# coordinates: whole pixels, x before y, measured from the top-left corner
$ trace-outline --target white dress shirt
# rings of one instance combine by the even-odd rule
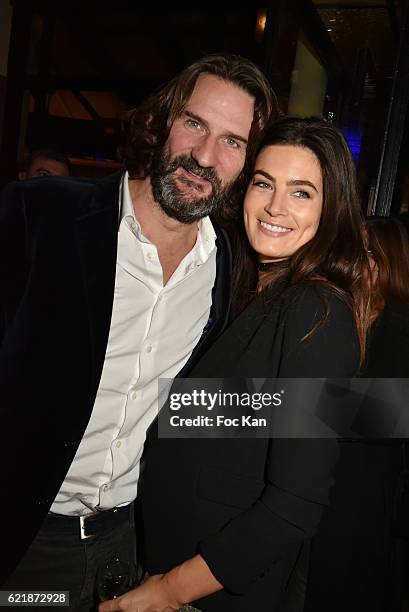
[[[134,213],[128,185],[128,175],[125,174],[121,186],[122,208],[119,229],[114,300],[108,344],[100,384],[89,423],[71,466],[51,509],[55,513],[70,515],[86,514],[96,509],[108,509],[131,502],[136,498],[140,462],[147,429],[166,398],[158,398],[158,378],[173,378],[185,364],[198,341],[209,316],[216,271],[216,256],[215,233],[208,217],[198,222],[198,236],[194,247],[185,257],[165,286],[156,246],[144,237]]]

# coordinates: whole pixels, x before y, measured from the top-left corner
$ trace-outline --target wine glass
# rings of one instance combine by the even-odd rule
[[[98,569],[96,577],[96,589],[99,600],[104,601],[116,598],[124,594],[137,585],[138,570],[136,565],[133,561],[123,560],[118,555],[116,555],[101,565]]]

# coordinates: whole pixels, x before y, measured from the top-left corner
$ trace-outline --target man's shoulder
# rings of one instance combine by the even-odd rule
[[[35,178],[18,183],[27,195],[44,196],[56,194],[67,195],[91,194],[98,190],[103,190],[115,185],[119,185],[122,173],[117,172],[102,178],[74,177],[51,176]]]
[[[2,200],[17,199],[24,201],[25,206],[31,207],[52,205],[53,206],[61,206],[70,205],[79,215],[87,202],[94,200],[94,196],[98,194],[107,195],[115,200],[117,195],[122,174],[117,172],[104,178],[63,177],[61,176],[39,177],[23,181],[18,181],[11,183],[2,191]]]

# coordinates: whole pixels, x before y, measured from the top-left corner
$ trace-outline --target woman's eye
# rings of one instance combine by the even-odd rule
[[[253,180],[253,185],[262,189],[271,189],[271,185],[267,183],[264,181],[257,180]]]
[[[308,192],[301,190],[295,191],[293,195],[299,198],[310,198],[310,194]]]

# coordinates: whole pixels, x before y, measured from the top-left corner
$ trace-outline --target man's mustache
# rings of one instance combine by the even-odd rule
[[[181,155],[173,159],[166,167],[166,174],[172,174],[178,167],[182,167],[185,170],[190,172],[201,178],[208,180],[212,185],[215,190],[221,190],[221,185],[220,180],[213,168],[206,168],[202,167],[191,157]]]

